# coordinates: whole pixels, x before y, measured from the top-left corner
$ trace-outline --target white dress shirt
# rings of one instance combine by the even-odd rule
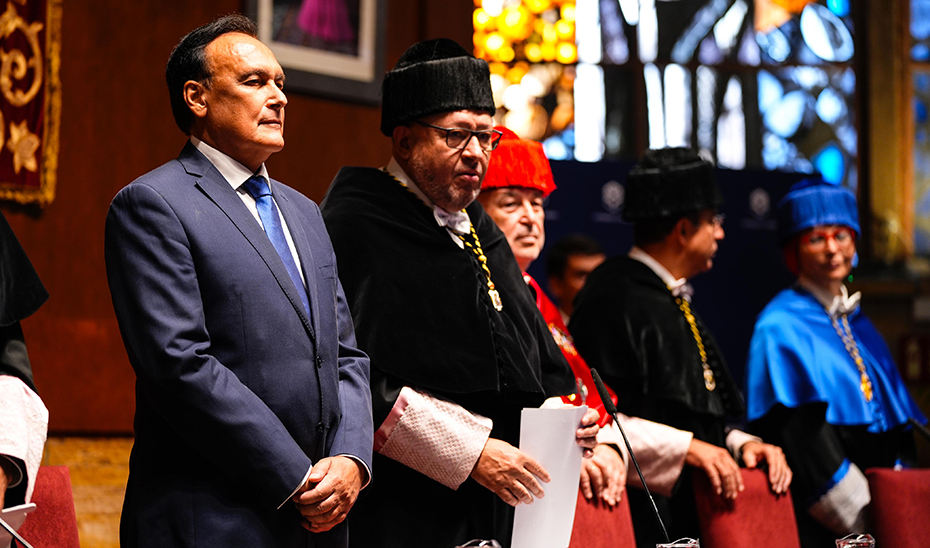
[[[857,292],[852,295],[848,295],[848,290],[845,285],[841,285],[841,295],[835,295],[825,290],[811,281],[803,277],[799,277],[798,284],[813,295],[818,302],[823,305],[825,309],[832,319],[844,314],[849,314],[856,310],[859,306],[861,298],[861,293]]]
[[[229,156],[195,137],[191,136],[191,142],[214,166],[238,194],[240,198],[264,231],[264,227],[259,215],[255,199],[249,194],[243,184],[254,175],[258,175],[264,178],[270,189],[272,184],[266,167],[263,163],[257,173],[253,173],[243,165]],[[306,284],[305,278],[299,257],[286,222],[281,213],[273,196],[272,198],[275,203],[275,209],[281,223],[287,244],[302,280]]]

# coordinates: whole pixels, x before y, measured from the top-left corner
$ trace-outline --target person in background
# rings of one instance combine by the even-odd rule
[[[265,161],[284,146],[284,73],[270,49],[258,40],[255,25],[243,15],[227,15],[196,29],[181,39],[169,57],[165,75],[176,125],[189,137],[178,158],[138,178],[115,195],[106,219],[105,258],[111,296],[128,357],[136,375],[135,436],[120,528],[121,547],[347,547],[346,516],[371,476],[372,433],[368,357],[356,347],[352,321],[337,274],[335,256],[318,207],[305,196],[269,176]]]
[[[48,412],[37,392],[20,322],[35,313],[47,300],[48,294],[5,218],[0,213],[0,509],[30,502],[43,452],[47,433]]]
[[[746,372],[747,415],[752,431],[783,447],[795,477],[792,492],[803,547],[825,546],[850,533],[869,531],[867,508],[870,500],[868,484],[862,472],[870,467],[913,466],[917,459],[910,419],[927,422],[906,389],[883,338],[860,309],[860,292],[850,295],[845,283],[856,261],[856,242],[860,233],[856,201],[850,190],[812,178],[796,183],[778,205],[778,226],[784,259],[798,281],[774,297],[758,317],[749,350]]]
[[[719,495],[734,500],[743,488],[739,462],[753,468],[765,462],[772,491],[786,493],[792,477],[781,449],[728,426],[743,417],[743,401],[716,343],[690,304],[692,289],[687,280],[711,269],[719,240],[723,239],[722,219],[717,213],[722,201],[711,164],[687,148],[649,150],[630,172],[626,184],[625,219],[633,223],[634,245],[627,256],[610,258],[593,272],[577,298],[569,327],[581,355],[617,393],[621,412],[693,433],[693,446],[686,457],[687,468],[671,497],[655,497],[671,538],[698,537],[699,529],[690,478],[691,469],[699,469],[706,474]],[[654,546],[660,534],[647,498],[631,491],[630,502],[639,547]]]
[[[501,133],[493,129],[494,106],[486,61],[476,59],[452,40],[436,39],[412,45],[385,77],[382,90],[381,132],[392,139],[392,157],[383,169],[344,166],[336,176],[321,206],[334,245],[361,346],[372,357],[371,386],[375,426],[375,465],[380,477],[352,514],[353,545],[362,548],[454,547],[476,538],[510,543],[515,506],[543,495],[548,472],[518,448],[521,409],[540,406],[547,398],[574,392],[574,378],[532,300],[506,239],[475,200]],[[592,449],[596,443],[597,412],[587,413],[573,442]]]
[[[506,237],[553,338],[571,366],[582,393],[562,398],[568,403],[579,405],[583,403],[598,410],[602,427],[592,459],[584,462],[580,483],[581,493],[589,500],[597,499],[612,507],[617,504],[627,482],[634,486],[641,485],[636,472],[629,472],[627,450],[619,432],[607,413],[594,384],[588,366],[576,350],[558,309],[526,271],[539,254],[545,243],[545,219],[544,200],[556,187],[548,161],[539,142],[520,138],[507,128],[497,127],[504,135],[492,158],[478,200]],[[619,415],[650,490],[669,496],[682,471],[693,437],[691,433],[646,420]],[[585,528],[591,524],[577,524]]]
[[[582,234],[572,234],[555,241],[549,250],[546,259],[547,282],[550,292],[553,296],[562,317],[562,321],[567,324],[572,313],[574,299],[584,286],[588,275],[604,261],[606,257],[597,241],[590,237]]]

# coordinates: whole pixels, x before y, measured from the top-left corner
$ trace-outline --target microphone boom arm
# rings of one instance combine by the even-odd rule
[[[654,514],[667,544],[671,542],[663,521],[659,513],[655,502],[647,486],[646,481],[642,473],[634,454],[630,443],[621,425],[617,414],[617,410],[611,399],[606,387],[596,369],[590,368],[592,376],[601,399],[606,409],[612,416],[620,432],[632,461],[641,481],[644,490],[653,508]]]

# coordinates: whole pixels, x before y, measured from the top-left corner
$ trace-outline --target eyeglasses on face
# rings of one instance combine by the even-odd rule
[[[416,123],[422,126],[431,128],[445,132],[445,139],[447,146],[453,149],[466,149],[471,138],[474,137],[483,151],[491,151],[497,148],[503,133],[495,129],[483,130],[472,130],[464,128],[448,128],[438,126],[417,120]]]
[[[828,241],[832,239],[838,248],[847,248],[855,241],[855,235],[853,230],[847,227],[837,227],[832,229],[824,228],[818,228],[810,231],[802,236],[800,242],[809,250],[813,252],[819,252],[826,249]]]

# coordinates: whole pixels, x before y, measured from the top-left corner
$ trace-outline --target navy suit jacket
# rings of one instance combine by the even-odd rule
[[[123,340],[136,375],[135,439],[120,530],[122,546],[270,547],[341,546],[345,544],[345,522],[330,533],[312,535],[299,526],[299,515],[291,501],[279,507],[301,482],[312,463],[324,457],[348,453],[371,465],[372,433],[368,357],[356,347],[353,324],[337,274],[335,256],[316,203],[278,181],[272,184],[273,195],[298,251],[312,308],[309,317],[275,248],[233,188],[189,141],[179,157],[124,187],[112,201],[107,217],[105,251],[108,281]]]

